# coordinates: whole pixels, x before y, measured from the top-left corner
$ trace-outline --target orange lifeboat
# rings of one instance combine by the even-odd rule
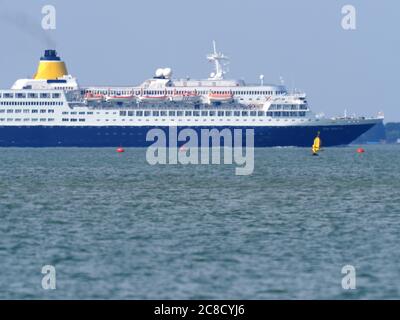
[[[96,94],[89,92],[87,92],[84,97],[85,100],[90,102],[91,101],[103,101],[104,99],[104,95],[100,94]]]
[[[111,95],[106,97],[106,101],[111,102],[129,102],[134,100],[135,98],[135,96],[133,95]]]
[[[216,102],[225,103],[232,102],[233,100],[233,94],[231,93],[209,93],[208,96],[209,102],[212,103]]]

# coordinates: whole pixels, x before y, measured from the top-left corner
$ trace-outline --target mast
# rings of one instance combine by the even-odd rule
[[[216,45],[216,41],[214,39],[213,42],[213,53],[207,55],[207,59],[211,62],[213,62],[215,66],[215,71],[210,74],[209,80],[220,80],[224,79],[224,73],[225,75],[228,71],[223,68],[229,64],[229,58],[222,53],[217,51]]]

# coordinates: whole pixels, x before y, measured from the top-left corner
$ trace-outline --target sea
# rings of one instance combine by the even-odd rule
[[[400,299],[400,145],[365,145],[365,153],[357,153],[358,146],[325,149],[315,158],[309,148],[276,148],[256,149],[253,174],[241,176],[235,174],[236,164],[205,165],[181,164],[150,165],[146,159],[146,149],[127,148],[123,154],[112,148],[0,148],[0,299]]]

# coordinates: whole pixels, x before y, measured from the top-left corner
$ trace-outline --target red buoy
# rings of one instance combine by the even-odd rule
[[[357,153],[363,153],[366,151],[362,148],[358,148],[357,151]]]
[[[122,153],[126,151],[121,147],[119,147],[119,149],[118,147],[116,151],[119,153]]]

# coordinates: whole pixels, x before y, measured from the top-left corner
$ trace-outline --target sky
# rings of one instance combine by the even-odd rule
[[[49,0],[0,0],[0,89],[9,88],[16,79],[30,77],[35,73],[38,61],[44,49],[55,48],[66,63],[69,71],[83,85],[137,85],[154,75],[155,68],[171,67],[176,77],[207,78],[213,67],[204,57],[212,50],[212,40],[216,40],[218,49],[231,58],[230,73],[225,77],[243,79],[248,83],[258,83],[260,74],[264,75],[264,83],[280,83],[281,76],[288,87],[306,91],[312,111],[330,116],[343,115],[345,108],[348,114],[371,116],[383,111],[387,122],[400,120],[400,103],[396,96],[399,87],[400,59],[400,1],[390,0],[328,0],[163,0],[87,0],[83,1]],[[56,9],[56,30],[43,30],[41,23],[43,17],[42,10],[43,5],[53,5]],[[356,9],[356,30],[345,30],[342,26],[342,6],[350,4]]]

